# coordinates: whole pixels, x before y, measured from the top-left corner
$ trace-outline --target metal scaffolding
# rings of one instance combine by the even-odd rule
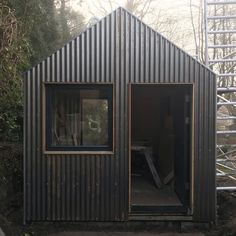
[[[236,190],[236,19],[236,1],[232,0],[204,0],[205,46],[205,64],[218,74],[217,82],[218,86],[217,91],[217,154],[216,160],[217,186],[217,190]]]

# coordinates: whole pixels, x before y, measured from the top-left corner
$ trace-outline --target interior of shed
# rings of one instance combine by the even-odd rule
[[[147,212],[151,211],[158,212],[186,212],[189,206],[190,192],[190,167],[191,123],[191,106],[192,89],[191,85],[141,85],[131,85],[131,211],[136,212]]]

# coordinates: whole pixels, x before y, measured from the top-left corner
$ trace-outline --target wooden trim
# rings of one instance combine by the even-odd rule
[[[44,151],[44,154],[49,155],[73,155],[77,154],[78,155],[114,155],[114,152],[112,151]]]
[[[46,94],[45,89],[46,91],[45,85],[46,84],[42,83],[42,105],[41,110],[42,108],[41,112],[42,116],[41,118],[42,132],[42,138],[41,136],[42,142],[42,148],[43,154],[46,149]]]
[[[128,187],[128,212],[131,212],[131,114],[131,84],[128,84],[128,176],[129,180]]]
[[[133,85],[159,85],[157,86],[164,85],[193,85],[196,83],[192,82],[187,82],[185,83],[186,82],[180,83],[175,83],[177,82],[169,83],[162,83],[164,82],[160,83],[154,83],[140,82],[136,83],[138,82],[133,82],[128,84]]]
[[[190,162],[191,160],[190,167],[190,179],[191,177],[190,184],[191,182],[190,190],[191,188],[190,195],[190,210],[192,215],[194,211],[194,173],[195,173],[194,169],[195,165],[194,166],[195,158],[195,137],[194,139],[195,131],[194,127],[195,117],[195,86],[193,83],[192,88],[192,92],[191,97],[192,95],[191,104],[192,108],[191,115],[192,116],[191,123],[192,121],[190,133],[191,137],[191,157]]]
[[[42,114],[41,112],[42,116],[41,122],[42,126],[42,150],[43,154],[50,155],[54,155],[52,154],[59,155],[74,155],[72,154],[81,155],[114,155],[115,145],[115,87],[113,82],[107,83],[90,83],[70,82],[42,82]],[[112,150],[110,151],[101,151],[97,150],[93,151],[67,151],[47,150],[46,147],[46,86],[49,85],[53,85],[51,84],[58,85],[69,85],[73,84],[78,85],[104,85],[112,85],[112,100],[113,98],[112,105],[112,110],[113,108],[112,115],[112,146],[111,144]]]
[[[195,105],[194,107],[195,101],[195,93],[194,89],[195,87],[195,83],[129,83],[128,86],[128,92],[129,90],[128,99],[129,112],[128,116],[129,144],[128,152],[129,158],[129,215],[130,213],[129,219],[135,218],[133,219],[139,220],[137,219],[143,220],[148,219],[146,220],[156,219],[160,220],[168,218],[169,221],[172,216],[169,214],[165,215],[153,216],[148,216],[148,214],[144,214],[141,216],[145,218],[140,218],[141,215],[132,215],[131,208],[131,135],[131,118],[132,114],[131,109],[132,85],[159,85],[157,86],[164,85],[192,85],[191,90],[190,88],[191,94],[191,117],[192,115],[190,130],[191,143],[190,144],[191,151],[190,162],[190,194],[190,212],[182,216],[173,216],[174,219],[180,218],[180,220],[187,219],[193,220],[191,215],[192,215],[194,211],[194,165],[195,157],[194,153],[195,143],[194,133],[195,135],[194,125],[194,121],[195,121],[194,117],[195,113],[194,111]]]
[[[113,102],[112,107],[113,105],[112,109],[113,109],[112,113],[112,117],[113,121],[112,119],[113,124],[112,126],[113,130],[112,135],[113,135],[112,140],[113,138],[112,151],[114,154],[115,150],[115,144],[116,136],[115,121],[116,123],[115,114],[116,114],[115,111],[116,111],[115,108],[116,110],[115,103],[116,99],[115,90],[116,92],[115,87],[115,83],[109,83],[108,82],[109,86],[111,84],[112,86],[113,91],[111,92],[113,93],[112,96],[113,101],[111,102]]]
[[[88,82],[90,83],[84,82],[41,82],[46,85],[48,84],[51,85],[49,84],[60,85],[81,85],[79,84],[84,85],[114,85],[114,83],[112,82]]]

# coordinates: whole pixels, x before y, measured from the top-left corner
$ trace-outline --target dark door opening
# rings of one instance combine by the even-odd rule
[[[131,213],[186,213],[190,207],[190,191],[191,137],[191,125],[192,89],[192,85],[141,85],[131,85],[131,168],[131,202]]]

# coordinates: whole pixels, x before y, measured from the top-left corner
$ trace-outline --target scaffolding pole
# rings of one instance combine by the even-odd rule
[[[221,5],[232,4],[236,4],[236,1],[209,1],[208,0],[207,5]]]
[[[229,22],[236,19],[236,12],[226,11],[236,5],[236,0],[204,0],[204,12],[205,46],[205,62],[206,66],[211,66],[217,75],[220,82],[226,82],[230,79],[235,81],[231,82],[231,86],[219,87],[217,89],[217,109],[221,109],[223,105],[227,109],[232,108],[236,109],[236,101],[233,101],[231,94],[236,93],[236,88],[234,85],[236,81],[236,69],[230,70],[226,67],[230,65],[232,69],[236,62],[236,45],[234,41],[228,42],[224,40],[216,40],[219,34],[221,38],[225,38],[236,34],[236,28],[225,27],[225,23]],[[216,158],[217,174],[217,179],[219,179],[217,191],[224,190],[236,190],[236,143],[228,144],[224,140],[224,144],[217,144],[218,154]],[[232,137],[231,143],[234,139],[236,132],[235,128],[230,128],[230,124],[236,124],[236,115],[229,110],[228,114],[218,114],[216,118],[220,123],[221,128],[216,131],[218,141],[222,136],[227,139]],[[225,178],[229,178],[231,182],[230,186],[226,186]],[[215,9],[214,13],[211,11],[212,7]],[[218,11],[218,9],[222,9],[223,7],[224,11]],[[222,130],[222,123],[225,124]],[[219,180],[224,177],[223,181]],[[217,23],[217,27],[213,26]],[[234,184],[232,185],[232,180]]]

